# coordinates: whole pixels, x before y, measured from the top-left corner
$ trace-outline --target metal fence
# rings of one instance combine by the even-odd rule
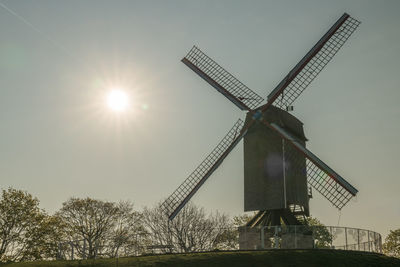
[[[251,228],[245,227],[239,227],[239,249],[291,249],[334,249],[349,250],[364,251],[382,253],[382,239],[380,234],[369,230],[348,227],[326,226],[301,226],[295,225],[293,226],[280,226]]]
[[[357,228],[330,226],[306,226],[297,225],[293,226],[274,226],[227,228],[222,231],[215,231],[225,235],[223,239],[221,236],[214,236],[215,240],[209,243],[214,245],[201,248],[194,246],[191,251],[195,252],[215,250],[255,250],[278,249],[329,249],[350,250],[382,253],[382,239],[380,234],[372,231]],[[97,242],[89,246],[86,240],[79,240],[60,242],[58,248],[57,258],[70,260],[75,259],[98,258],[109,258],[127,256],[136,256],[150,254],[183,252],[178,243],[173,243],[167,244],[158,242],[154,234],[148,233],[140,233],[134,238],[134,242],[117,244],[107,241]],[[216,240],[222,240],[219,244]]]
[[[140,233],[131,238],[127,238],[124,240],[108,239],[104,239],[90,244],[87,240],[83,239],[77,240],[63,241],[58,243],[58,246],[56,258],[58,260],[73,260],[77,259],[100,258],[114,258],[126,256],[139,256],[147,253],[151,253],[151,246],[149,246],[151,239],[149,233]]]

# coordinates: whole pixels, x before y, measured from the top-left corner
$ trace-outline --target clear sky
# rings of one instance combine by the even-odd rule
[[[305,134],[309,139],[307,146],[359,190],[358,197],[339,212],[315,191],[311,203],[311,213],[325,224],[364,228],[387,234],[389,230],[400,228],[399,134],[400,130],[399,86],[400,78],[400,1],[88,1],[38,1],[0,0],[0,108],[0,175],[2,188],[13,187],[26,190],[41,200],[41,207],[52,213],[69,197],[91,197],[109,201],[132,200],[139,210],[144,206],[151,206],[167,196],[180,184],[214,147],[239,117],[246,115],[180,62],[194,43],[253,90],[265,98],[287,73],[345,11],[363,23],[324,70],[295,103],[293,114],[305,123]],[[241,142],[194,198],[194,202],[210,211],[218,210],[233,215],[243,213],[243,146]],[[118,115],[107,109],[103,94],[112,86],[124,87],[132,99],[129,111]]]

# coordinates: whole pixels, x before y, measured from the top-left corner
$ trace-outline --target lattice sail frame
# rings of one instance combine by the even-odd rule
[[[300,152],[296,150],[292,150],[290,154],[286,153],[285,158],[287,169],[291,166],[293,171],[296,171],[300,173],[306,173],[307,177],[307,183],[311,186],[316,190],[337,208],[340,210],[348,203],[353,196],[350,192],[346,190],[343,186],[338,183],[325,171],[306,158],[306,169],[304,169],[304,163],[299,161],[300,155],[299,157]],[[286,142],[287,145],[291,145],[290,143]]]
[[[191,198],[208,178],[216,169],[221,164],[224,159],[243,137],[245,133],[241,132],[244,124],[243,120],[239,119],[224,137],[212,151],[203,161],[162,204],[161,207],[164,213],[172,220],[176,215]]]
[[[340,210],[346,205],[351,198],[355,196],[358,191],[349,183],[326,164],[310,151],[307,149],[288,132],[274,123],[269,124],[264,121],[268,126],[275,130],[286,140],[285,144],[293,146],[297,149],[290,149],[291,153],[285,153],[285,165],[287,166],[286,170],[290,169],[300,173],[306,172],[308,184],[310,185],[333,204],[337,208]],[[306,169],[304,169],[304,156],[306,159]]]
[[[338,21],[298,64],[268,96],[268,100],[274,97],[275,93],[279,95],[276,99],[272,99],[273,105],[285,110],[292,105],[292,104],[308,86],[329,62],[340,49],[351,35],[354,32],[361,22],[351,17],[347,14],[344,14]],[[284,87],[283,91],[279,93],[280,87]],[[337,23],[338,27],[334,28]]]
[[[195,45],[181,61],[185,64],[231,101],[242,110],[252,110],[258,107],[259,105],[264,99],[241,82],[217,63],[205,54],[197,47]]]
[[[354,196],[342,186],[338,183],[326,172],[320,168],[307,158],[306,162],[307,168],[307,179],[309,184],[337,208],[341,210],[350,200]]]

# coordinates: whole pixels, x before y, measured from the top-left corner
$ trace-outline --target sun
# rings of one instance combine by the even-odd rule
[[[106,98],[108,107],[112,110],[117,112],[121,112],[126,110],[128,108],[129,102],[129,98],[126,92],[121,89],[111,89]]]

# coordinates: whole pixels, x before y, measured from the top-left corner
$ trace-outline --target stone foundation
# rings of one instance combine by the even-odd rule
[[[314,246],[314,240],[312,235],[308,235],[291,233],[286,233],[281,235],[281,248],[284,249],[296,249],[294,248],[306,249],[313,248]]]
[[[269,249],[274,247],[271,241],[273,240],[275,235],[274,228],[264,229],[264,240],[262,240],[262,233],[261,229],[256,227],[252,228],[246,227],[239,227],[239,250],[250,250]],[[302,233],[282,233],[278,238],[278,242],[280,242],[280,248],[285,249],[307,249],[314,248],[314,240],[312,235],[306,235]]]
[[[270,238],[272,237],[271,233],[267,232],[264,232],[264,246],[262,246],[261,232],[261,228],[256,228],[239,227],[239,249],[242,250],[254,250],[271,248],[272,244]]]

